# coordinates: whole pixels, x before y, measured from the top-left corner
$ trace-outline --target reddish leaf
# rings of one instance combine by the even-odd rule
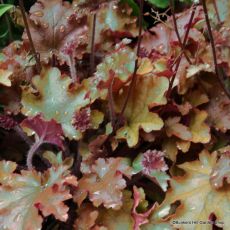
[[[41,60],[48,62],[50,58],[55,54],[61,62],[67,62],[68,64],[70,58],[77,57],[82,57],[82,47],[86,46],[88,41],[87,32],[88,32],[87,21],[86,17],[80,18],[77,17],[80,15],[76,15],[69,2],[60,0],[39,0],[34,4],[30,10],[30,16],[29,20],[30,28],[36,51],[40,53]],[[23,36],[25,42],[28,43],[29,41],[25,32]],[[77,48],[80,50],[77,53]]]
[[[54,120],[46,121],[40,116],[42,115],[38,115],[34,117],[30,117],[24,120],[21,124],[22,127],[28,128],[34,131],[38,136],[41,142],[53,144],[58,146],[62,149],[64,149],[62,137],[64,135],[60,124],[59,124]]]

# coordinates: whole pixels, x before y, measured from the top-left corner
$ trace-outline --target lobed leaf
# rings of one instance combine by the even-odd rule
[[[33,83],[39,92],[39,96],[35,96],[29,87],[23,90],[22,99],[22,104],[23,106],[22,111],[26,116],[36,115],[42,113],[42,114],[46,120],[54,119],[57,122],[61,124],[64,133],[68,138],[73,139],[80,139],[82,135],[81,131],[75,128],[72,121],[76,112],[80,111],[80,109],[91,103],[90,102],[90,98],[88,98],[88,89],[81,85],[76,86],[76,88],[70,89],[71,79],[66,76],[61,76],[60,71],[56,68],[49,68],[43,70],[40,76],[38,75],[33,78]]]
[[[39,0],[31,7],[29,21],[31,33],[35,48],[37,52],[39,52],[42,61],[47,62],[51,59],[54,54],[59,59],[61,63],[70,62],[70,57],[72,58],[76,57],[81,58],[84,51],[84,47],[86,48],[88,40],[88,36],[87,17],[82,17],[78,18],[78,15],[75,14],[69,2],[60,0]],[[26,33],[24,33],[23,38],[25,43],[29,43]]]
[[[24,120],[23,121],[21,124],[22,127],[27,129],[32,130],[37,134],[39,140],[38,141],[43,143],[47,143],[54,144],[61,148],[62,149],[64,149],[63,140],[62,141],[63,135],[64,135],[60,124],[57,124],[55,120],[45,121],[42,118],[40,114],[34,117],[30,117]]]
[[[128,164],[125,159],[119,158],[110,158],[106,159],[100,158],[91,166],[91,172],[86,174],[79,180],[79,184],[78,189],[74,196],[74,200],[78,203],[79,207],[89,194],[90,201],[92,201],[94,206],[99,207],[102,203],[105,208],[111,208],[116,210],[121,208],[122,204],[122,191],[126,186],[126,182],[123,178],[123,174],[124,175],[130,176],[132,172]]]
[[[181,201],[181,205],[176,209],[176,213],[168,217],[170,221],[174,221],[174,227],[182,229],[194,229],[194,227],[197,229],[202,229],[202,226],[198,225],[191,225],[190,228],[186,224],[181,221],[186,220],[193,220],[200,221],[209,220],[212,213],[216,216],[217,220],[224,223],[224,225],[220,226],[227,230],[229,224],[229,220],[227,214],[229,211],[229,198],[230,196],[229,187],[225,187],[221,190],[217,190],[213,188],[210,182],[210,175],[216,163],[217,157],[216,152],[210,155],[205,149],[199,156],[199,161],[187,162],[178,166],[186,172],[185,176],[171,180],[171,189],[167,193],[166,197],[159,210],[158,209],[158,214],[163,218],[169,214],[170,206],[177,201]],[[211,229],[211,225],[205,225],[206,229]],[[212,206],[214,202],[216,205]]]
[[[164,95],[168,87],[168,82],[167,78],[162,77],[150,76],[139,76],[136,83],[137,87],[133,90],[128,102],[126,109],[124,113],[124,117],[126,121],[125,125],[117,131],[116,136],[119,139],[125,139],[127,142],[129,147],[133,147],[138,144],[139,136],[139,129],[143,129],[144,131],[148,133],[154,130],[160,130],[163,126],[163,122],[157,113],[153,113],[148,110],[155,106],[163,105],[166,103],[166,99]],[[125,100],[127,96],[127,86],[121,94],[117,95],[115,101],[116,111],[120,112]]]
[[[0,210],[1,214],[0,219],[0,229],[15,229],[22,230],[41,229],[42,227],[43,218],[52,214],[58,219],[62,221],[66,221],[68,217],[68,208],[63,202],[73,197],[70,193],[67,185],[77,186],[77,182],[75,177],[69,174],[68,167],[62,164],[57,167],[52,167],[42,174],[35,171],[21,171],[21,173],[14,173],[17,165],[12,162],[1,161],[0,178],[1,183],[0,188]],[[40,214],[41,211],[42,217]]]

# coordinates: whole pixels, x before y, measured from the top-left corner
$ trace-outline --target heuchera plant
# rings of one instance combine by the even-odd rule
[[[229,229],[230,223],[230,72],[230,1],[202,0],[81,0],[65,1],[61,0],[13,1],[5,0],[0,3],[0,186],[0,230],[48,230],[52,229],[69,230],[118,230]]]

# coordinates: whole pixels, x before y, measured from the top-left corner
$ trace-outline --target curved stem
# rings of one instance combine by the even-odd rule
[[[215,47],[215,43],[214,38],[212,32],[211,26],[208,14],[208,12],[205,0],[200,0],[202,4],[204,10],[205,18],[209,35],[209,37],[211,45],[213,56],[213,58],[215,69],[216,74],[220,84],[224,91],[226,95],[230,98],[230,93],[225,87],[225,85],[222,79],[221,74],[222,76],[221,72],[222,70],[218,67],[217,56]]]
[[[25,26],[26,32],[30,43],[31,49],[36,61],[37,72],[40,73],[41,71],[41,64],[35,48],[32,38],[30,31],[29,26],[27,19],[26,13],[24,5],[23,0],[19,0],[19,4],[22,14],[23,19]]]
[[[143,18],[143,14],[144,0],[140,0],[140,4],[139,21],[139,32],[138,37],[137,52],[137,56],[135,62],[134,72],[132,77],[131,82],[129,86],[127,95],[121,111],[116,125],[114,126],[118,127],[120,123],[122,117],[124,113],[128,103],[129,99],[131,95],[132,90],[135,88],[137,74],[138,66],[138,60],[140,53],[141,46],[142,34]]]
[[[33,167],[32,161],[34,156],[36,152],[39,148],[43,142],[40,140],[36,142],[31,146],[31,147],[28,153],[27,158],[27,166],[30,171],[31,169],[32,171]]]

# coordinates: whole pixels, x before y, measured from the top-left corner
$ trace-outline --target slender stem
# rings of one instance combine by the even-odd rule
[[[172,91],[173,86],[177,73],[178,70],[181,62],[183,53],[181,51],[181,54],[178,60],[177,59],[175,70],[172,78],[170,82],[169,87],[167,94],[167,98],[169,98],[171,94],[171,89]],[[188,25],[185,36],[183,42],[182,49],[185,49],[187,42],[190,30],[191,29],[193,20],[195,15],[196,7],[197,6],[194,6],[192,11]]]
[[[38,140],[40,141],[36,141],[31,147],[28,153],[27,158],[27,166],[30,171],[31,169],[32,171],[33,167],[32,161],[34,156],[36,152],[39,148],[43,142],[41,141],[43,140]]]
[[[70,56],[69,55],[68,62],[69,68],[70,70],[70,74],[73,82],[77,82],[78,81],[76,67],[76,62],[74,57]]]
[[[81,172],[80,171],[82,158],[79,151],[76,153],[75,154],[74,169],[73,168],[74,176],[75,174],[78,178],[80,176]]]
[[[110,75],[112,79],[109,87],[108,94],[109,108],[110,114],[110,118],[112,125],[113,128],[115,125],[115,115],[114,104],[113,91],[113,87],[115,74],[112,70],[112,74],[111,72]]]
[[[19,4],[22,14],[23,19],[25,26],[26,32],[30,43],[31,49],[36,61],[36,65],[38,73],[42,72],[41,71],[41,64],[35,48],[32,38],[30,31],[29,26],[27,19],[26,13],[24,5],[23,0],[19,0]]]
[[[91,47],[90,63],[90,74],[92,74],[94,70],[95,64],[95,41],[96,25],[97,17],[97,13],[94,13],[93,18],[93,25],[92,32]]]
[[[178,28],[177,21],[175,13],[174,3],[173,0],[170,0],[170,6],[172,14],[173,21],[174,27],[176,34],[177,38],[183,53],[189,64],[193,64],[192,63],[190,59],[185,51],[181,38],[179,32]]]
[[[213,0],[213,3],[216,14],[219,25],[221,22],[220,13],[219,15],[218,7],[216,1],[217,0]]]
[[[214,65],[215,67],[215,71],[220,84],[224,91],[226,95],[230,98],[230,92],[226,89],[223,81],[221,75],[221,70],[218,66],[217,57],[215,46],[215,42],[213,37],[212,30],[208,14],[207,6],[205,0],[200,0],[202,4],[204,10],[205,18],[209,35],[209,37],[212,49]]]
[[[121,111],[116,125],[114,126],[118,127],[119,125],[126,108],[132,91],[135,87],[136,83],[137,72],[138,68],[138,59],[140,55],[141,44],[142,36],[143,17],[143,14],[144,0],[140,0],[140,4],[139,21],[139,32],[138,36],[137,51],[137,56],[135,62],[134,72],[132,77],[131,82],[129,86],[127,95],[126,97]]]

